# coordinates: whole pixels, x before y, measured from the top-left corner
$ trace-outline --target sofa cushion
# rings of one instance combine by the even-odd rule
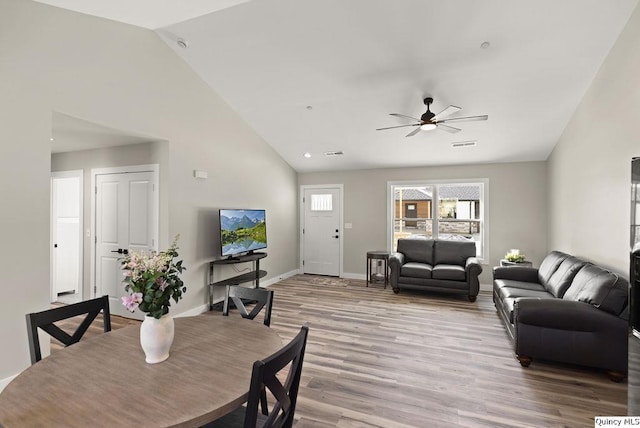
[[[432,278],[432,266],[428,264],[424,263],[410,262],[405,264],[401,267],[400,276],[406,277],[425,278]]]
[[[398,239],[397,251],[403,253],[405,257],[405,262],[418,262],[433,265],[433,250],[434,240],[426,239]]]
[[[553,295],[545,291],[539,290],[532,290],[520,289],[508,287],[504,287],[498,291],[500,299],[512,299],[520,297],[531,297],[545,299],[551,298],[555,298]]]
[[[564,295],[563,299],[579,301],[590,304],[602,310],[616,315],[620,315],[627,305],[628,297],[628,283],[617,275],[595,265],[589,265],[584,267],[577,273],[571,285]]]
[[[558,251],[553,251],[547,255],[542,262],[538,270],[538,279],[540,283],[546,286],[547,281],[550,279],[553,274],[557,269],[564,259],[566,259],[569,255],[565,253]]]
[[[541,284],[537,283],[522,281],[503,279],[495,279],[494,282],[494,288],[499,289],[506,287],[520,289],[538,291],[547,291]]]
[[[440,265],[438,264],[465,266],[467,258],[476,256],[476,246],[474,241],[460,241],[440,240],[436,240],[434,244],[434,265]]]
[[[572,282],[578,271],[588,263],[573,256],[567,256],[560,264],[556,270],[547,281],[545,285],[546,290],[558,298],[562,298]]]
[[[452,265],[440,264],[433,267],[432,276],[435,279],[462,281],[466,280],[465,268],[461,266],[457,265]]]

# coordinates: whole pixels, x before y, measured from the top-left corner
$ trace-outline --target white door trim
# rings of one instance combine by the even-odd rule
[[[96,294],[96,279],[95,277],[96,269],[96,198],[97,175],[129,173],[144,172],[149,172],[153,173],[155,183],[158,187],[154,193],[154,200],[153,202],[155,206],[153,222],[157,238],[154,243],[156,252],[158,250],[159,240],[159,188],[160,184],[159,177],[159,164],[150,164],[146,165],[139,165],[120,167],[98,168],[91,169],[91,231],[90,244],[91,252],[90,281],[91,290],[90,294],[92,298],[98,297]]]
[[[340,231],[339,245],[340,249],[339,268],[339,275],[342,279],[344,272],[343,273],[344,243],[344,184],[328,184],[326,185],[301,185],[299,193],[299,246],[300,250],[299,257],[299,272],[303,273],[304,247],[304,238],[303,234],[305,213],[304,215],[304,205],[303,201],[305,190],[310,189],[336,189],[339,191],[340,207],[339,213]]]
[[[54,227],[53,208],[53,179],[58,178],[78,178],[80,188],[78,205],[79,203],[79,238],[79,292],[81,299],[83,298],[84,270],[83,246],[84,226],[84,169],[79,170],[57,171],[51,173],[50,188],[50,298],[53,303],[57,298],[57,294],[54,290],[53,283],[54,266],[53,265],[53,231]]]

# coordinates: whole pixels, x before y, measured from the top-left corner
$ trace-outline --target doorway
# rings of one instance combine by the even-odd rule
[[[120,258],[132,251],[139,252],[157,251],[158,243],[159,192],[158,183],[158,165],[141,165],[143,166],[98,169],[92,170],[92,186],[95,190],[92,194],[93,202],[92,229],[94,233],[92,249],[92,274],[94,296],[108,295],[110,299],[110,309],[112,314],[131,318],[142,319],[144,314],[139,311],[130,314],[122,305],[121,298],[126,294],[122,282],[123,276],[120,263]]]
[[[51,196],[50,219],[51,223],[50,256],[51,272],[50,276],[51,302],[75,303],[82,300],[83,256],[83,169],[70,171],[52,172],[51,177]]]
[[[301,202],[301,271],[306,274],[315,274],[333,276],[342,276],[343,233],[342,226],[343,213],[342,209],[343,203],[343,185],[327,185],[325,186],[301,186],[302,197]]]

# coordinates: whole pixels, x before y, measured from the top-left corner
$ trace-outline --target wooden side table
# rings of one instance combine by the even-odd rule
[[[532,267],[532,262],[528,261],[516,262],[511,262],[505,259],[501,259],[500,262],[500,266],[517,266]]]
[[[387,284],[389,279],[388,266],[388,262],[390,254],[388,251],[368,251],[367,254],[366,281],[366,286],[368,287],[370,283],[373,283],[372,279],[373,271],[372,266],[372,262],[376,262],[378,260],[382,260],[384,265],[384,288],[386,289]]]

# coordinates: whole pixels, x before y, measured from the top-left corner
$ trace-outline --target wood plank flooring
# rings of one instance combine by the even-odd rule
[[[309,276],[298,275],[270,286],[275,292],[271,326],[287,339],[292,338],[302,324],[310,328],[296,415],[296,427],[562,427],[594,427],[593,416],[608,415],[626,415],[626,383],[614,384],[600,371],[534,361],[529,368],[522,368],[514,357],[510,342],[493,305],[490,293],[482,293],[473,304],[464,297],[403,291],[398,295],[380,286],[366,288],[364,281],[351,280],[347,286],[311,285]]]
[[[271,326],[286,340],[292,339],[302,325],[308,325],[310,329],[296,413],[296,428],[340,427],[594,427],[593,416],[626,415],[627,383],[612,383],[602,371],[535,361],[527,368],[522,368],[514,357],[510,342],[492,304],[491,293],[481,293],[476,302],[470,303],[465,297],[402,291],[397,295],[379,285],[366,287],[363,280],[338,281],[341,285],[331,285],[331,281],[317,281],[318,277],[297,275],[270,286],[275,292]],[[136,321],[112,317],[112,327],[116,329]],[[98,324],[88,334],[100,334],[102,326]]]

